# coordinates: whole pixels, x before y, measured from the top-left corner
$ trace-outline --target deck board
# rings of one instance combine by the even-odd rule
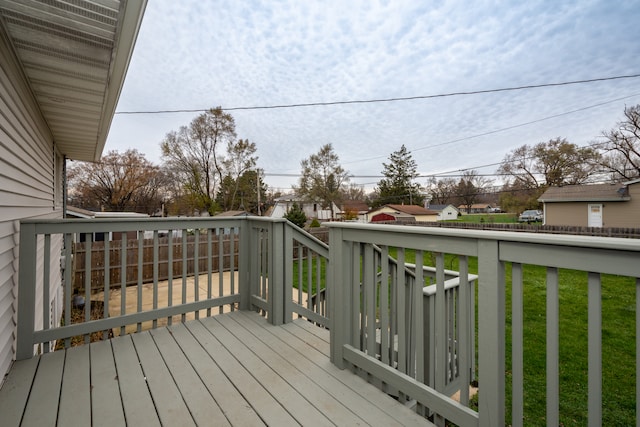
[[[92,426],[110,426],[125,425],[125,420],[120,391],[119,380],[112,351],[112,341],[102,341],[91,344],[90,349],[91,383],[91,399],[92,421]]]
[[[403,410],[397,420],[393,415],[393,410],[385,412],[384,408],[393,408],[397,406],[396,402],[386,396],[380,396],[380,392],[374,387],[357,380],[351,388],[335,376],[350,378],[354,375],[342,375],[343,371],[339,370],[329,362],[327,357],[309,348],[310,342],[301,340],[282,328],[257,328],[256,322],[249,316],[235,315],[233,319],[255,334],[256,337],[287,360],[295,360],[298,369],[336,399],[341,402],[363,421],[370,425],[378,424],[392,426],[401,424],[400,420],[406,419],[407,414]],[[386,399],[376,399],[372,402],[366,398],[369,396],[383,397]],[[416,416],[416,422],[424,421]],[[355,388],[359,393],[353,393]]]
[[[22,422],[22,426],[27,426],[42,427],[51,426],[55,427],[58,408],[58,397],[60,393],[64,368],[65,352],[53,352],[42,356],[40,362],[33,384],[29,399]]]
[[[168,327],[173,337],[188,357],[191,364],[198,374],[200,379],[209,392],[220,407],[231,424],[236,425],[258,426],[264,423],[251,406],[246,401],[234,385],[195,338],[182,323]]]
[[[172,375],[157,349],[149,332],[145,331],[131,335],[137,353],[152,397],[162,425],[169,426],[179,425],[187,427],[196,425]]]
[[[282,326],[273,326],[256,313],[238,311],[116,338],[15,363],[0,392],[0,410],[3,426],[36,425],[107,425],[111,426],[196,425],[314,425],[431,425],[430,423],[349,371],[337,369],[328,359],[328,332],[300,319]]]
[[[323,389],[303,372],[299,370],[298,359],[288,359],[281,353],[268,346],[261,341],[240,323],[235,321],[235,317],[223,316],[215,320],[223,325],[251,350],[256,357],[262,359],[265,364],[269,361],[269,367],[287,383],[295,389],[300,398],[305,399],[307,404],[320,414],[329,420],[329,424],[342,425],[356,425],[362,421],[330,393]],[[306,414],[298,420],[303,421],[314,414],[307,412],[309,409],[305,409]],[[259,331],[263,329],[256,325],[255,329]],[[315,421],[321,421],[321,417]],[[285,348],[283,344],[282,351]]]
[[[62,380],[62,386],[58,414],[58,425],[90,425],[91,421],[90,372],[90,360],[89,355],[90,347],[85,345],[71,348],[66,352],[65,363],[65,368]],[[66,369],[71,366],[73,369]]]
[[[271,367],[258,357],[237,337],[220,324],[216,317],[210,317],[201,322],[238,361],[246,371],[250,373],[262,386],[295,420],[295,424],[304,424],[304,420],[313,420],[314,425],[321,426],[328,426],[332,425],[327,418],[307,401],[276,372]]]
[[[120,391],[124,409],[125,418],[130,425],[137,425],[160,426],[160,422],[141,367],[138,358],[137,354],[130,336],[124,336],[112,339],[112,346],[118,377],[127,378],[127,381],[120,382]]]
[[[2,420],[9,426],[16,426],[20,424],[24,411],[24,407],[27,401],[40,358],[35,357],[21,362],[14,363],[0,391],[0,414],[2,414]]]
[[[171,337],[171,333],[165,328],[151,330],[150,332],[181,394],[196,424],[202,426],[206,425],[225,426],[230,426],[229,422],[218,405],[209,392],[174,339]]]
[[[190,322],[185,324],[189,330],[216,362],[224,373],[247,401],[254,408],[261,419],[268,425],[294,426],[298,425],[293,418],[271,395],[235,358],[210,332],[201,322]]]

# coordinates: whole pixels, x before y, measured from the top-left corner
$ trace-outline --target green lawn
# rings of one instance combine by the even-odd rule
[[[464,214],[460,216],[455,220],[448,220],[442,222],[450,222],[473,223],[517,223],[517,215],[510,213],[493,213],[491,214]]]
[[[635,284],[633,279],[614,276],[604,276],[602,286],[603,425],[635,425]],[[561,424],[565,426],[587,425],[588,362],[587,355],[588,338],[587,333],[587,273],[565,270],[560,270],[559,282],[560,302],[560,406]],[[525,425],[544,425],[546,384],[544,374],[546,362],[546,327],[545,308],[546,300],[545,271],[542,267],[527,266],[525,270],[524,297]],[[510,395],[510,336],[511,332],[510,293],[507,287],[507,390]]]
[[[293,265],[293,287],[298,289],[302,288],[302,292],[309,293],[309,287],[312,286],[312,294],[316,294],[318,291],[318,280],[320,283],[320,289],[324,289],[326,286],[326,260],[320,257],[316,256],[311,257],[310,259],[305,256],[302,261],[294,260]],[[318,271],[319,270],[320,274],[318,277]],[[309,272],[311,277],[309,279]],[[300,283],[300,277],[302,280]]]

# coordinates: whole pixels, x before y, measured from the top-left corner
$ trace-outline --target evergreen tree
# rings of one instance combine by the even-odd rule
[[[422,204],[424,200],[424,196],[421,192],[421,185],[412,181],[419,176],[416,163],[413,159],[410,153],[403,144],[399,150],[392,153],[389,158],[389,163],[383,163],[384,170],[382,172],[385,178],[381,179],[376,190],[378,197],[374,202],[374,206],[381,206],[387,204]]]
[[[302,229],[307,221],[307,217],[301,208],[297,203],[294,203],[292,207],[286,212],[288,213],[283,217]]]

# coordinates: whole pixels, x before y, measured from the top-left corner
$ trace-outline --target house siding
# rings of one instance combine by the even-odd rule
[[[609,201],[571,202],[549,202],[545,203],[545,225],[551,225],[588,227],[588,204],[603,204],[603,227],[640,228],[640,183],[636,183],[628,186],[629,195],[631,200],[625,201]]]
[[[588,204],[584,202],[566,202],[564,203],[549,203],[545,204],[544,216],[545,224],[547,225],[570,226],[587,227],[588,221]]]
[[[14,58],[6,37],[0,25],[0,376],[8,370],[15,353],[15,329],[17,312],[19,223],[21,219],[35,217],[62,218],[62,184],[61,173],[63,157],[56,150],[49,130]],[[51,312],[60,313],[58,297],[61,282],[58,259],[50,260],[53,267],[49,306],[56,308]],[[42,325],[42,308],[36,307],[36,325]],[[52,252],[61,248],[61,240],[52,239]],[[43,259],[39,259],[38,274],[42,274]]]
[[[459,211],[454,207],[450,205],[449,205],[440,212],[437,217],[437,220],[448,220],[457,219],[458,217]]]
[[[603,227],[617,227],[640,228],[640,183],[636,183],[628,186],[629,195],[631,200],[619,203],[603,202]]]
[[[331,220],[331,209],[321,209],[320,203],[315,203],[288,199],[290,200],[278,200],[275,205],[270,215],[273,218],[283,218],[293,206],[295,203],[299,206],[309,220],[313,218],[320,220]],[[334,214],[340,211],[337,205],[333,204]]]

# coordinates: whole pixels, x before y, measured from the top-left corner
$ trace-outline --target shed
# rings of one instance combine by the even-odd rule
[[[544,225],[592,227],[607,227],[640,228],[640,179],[621,183],[581,185],[574,185],[548,188],[538,200],[544,204]]]
[[[453,220],[457,219],[460,214],[460,210],[451,204],[446,205],[428,205],[428,209],[439,213],[437,218],[439,221],[446,220]]]

